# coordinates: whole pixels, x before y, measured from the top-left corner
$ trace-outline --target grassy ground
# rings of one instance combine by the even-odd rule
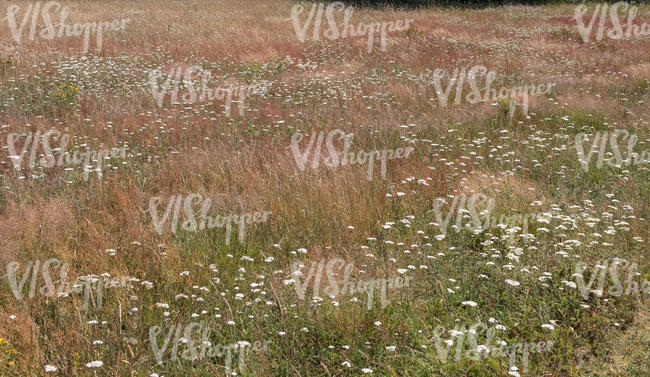
[[[56,366],[55,376],[213,376],[227,373],[225,356],[195,361],[173,360],[170,349],[159,366],[149,343],[151,327],[160,325],[159,348],[173,325],[202,322],[213,327],[208,339],[213,345],[270,340],[267,350],[247,354],[238,376],[357,376],[366,373],[382,376],[587,376],[605,375],[642,376],[648,375],[648,295],[592,296],[585,300],[572,284],[577,261],[594,266],[617,258],[638,264],[637,282],[650,280],[648,257],[650,178],[648,164],[582,169],[575,147],[575,135],[623,129],[638,136],[637,153],[647,150],[649,139],[650,45],[648,37],[583,42],[576,25],[573,5],[490,9],[354,10],[351,24],[413,19],[410,30],[390,33],[385,52],[377,40],[369,53],[365,38],[299,41],[289,18],[293,1],[110,1],[70,1],[70,23],[130,18],[124,30],[105,33],[100,54],[91,36],[89,54],[84,54],[80,37],[13,39],[7,22],[0,23],[0,186],[0,267],[19,260],[19,279],[28,262],[56,258],[70,266],[69,280],[93,274],[132,278],[127,286],[105,290],[101,307],[83,308],[83,295],[16,299],[6,275],[0,285],[0,376],[46,375],[45,365]],[[212,72],[216,86],[223,82],[264,86],[265,93],[248,98],[242,115],[236,106],[227,117],[223,101],[157,107],[150,87],[149,72],[179,66],[199,65]],[[69,149],[125,147],[126,156],[106,160],[101,180],[94,174],[86,181],[79,166],[14,170],[6,142],[12,133],[45,132],[53,127],[70,137]],[[363,165],[299,170],[290,146],[292,134],[337,130],[355,135],[352,150],[415,148],[408,158],[389,161],[385,180],[376,167],[371,182]],[[555,83],[550,93],[531,98],[527,116],[518,105],[511,117],[508,103],[452,103],[443,108],[436,97],[433,71],[482,65],[498,73],[492,87]],[[271,210],[268,220],[248,227],[242,244],[235,230],[228,245],[224,228],[156,233],[149,208],[151,197],[163,197],[160,214],[171,196],[198,193],[212,200],[212,215]],[[303,279],[314,262],[338,258],[354,264],[351,281],[411,276],[410,286],[387,290],[387,304],[366,309],[367,292],[311,300],[311,286],[302,300],[291,282],[294,262],[303,262]],[[509,224],[475,232],[463,226],[472,219],[454,215],[444,239],[433,210],[435,198],[481,193],[495,200],[494,215],[543,214],[549,221],[531,223],[528,236]],[[490,357],[473,360],[455,350],[475,348],[447,331],[480,322],[498,328],[491,343],[553,342],[548,352],[530,354],[525,372],[522,358]],[[448,330],[440,337],[454,342],[446,363],[441,360],[438,325]],[[650,7],[641,6],[636,23],[650,22]],[[85,365],[102,360],[99,369]],[[487,344],[484,331],[476,342]],[[22,11],[31,3],[17,1]]]
[[[580,366],[578,375],[609,376],[642,376],[650,373],[650,362],[648,352],[650,341],[648,330],[650,326],[648,314],[648,307],[646,303],[636,315],[634,324],[622,334],[612,338],[604,345],[612,351],[600,358],[594,357]]]

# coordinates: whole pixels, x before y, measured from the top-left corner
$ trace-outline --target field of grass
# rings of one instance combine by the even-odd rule
[[[384,46],[377,32],[369,49],[368,36],[328,38],[314,32],[313,23],[300,35],[313,3],[304,3],[296,24],[295,0],[89,1],[53,2],[51,15],[66,7],[68,24],[129,19],[103,35],[99,49],[97,31],[90,31],[86,49],[83,35],[47,37],[42,16],[32,34],[30,12],[48,2],[4,1],[0,12],[0,66],[0,376],[415,376],[650,376],[649,300],[650,172],[650,138],[650,34],[623,38],[597,37],[598,21],[588,42],[581,35],[574,4],[473,9],[443,8],[354,8],[348,19],[352,25],[403,21],[403,30],[388,31]],[[450,77],[480,65],[493,73],[491,88],[545,85],[548,89],[527,98],[471,101],[472,87]],[[211,73],[203,86],[252,88],[245,97],[179,99],[200,82],[200,72]],[[410,152],[374,165],[359,162],[361,152],[398,150]],[[177,81],[179,104],[155,94],[169,77]],[[639,4],[634,24],[650,24],[650,7]],[[301,157],[313,141],[316,147],[322,131],[322,155]],[[337,164],[345,147],[356,154],[357,163]],[[604,276],[604,286],[595,285],[585,288],[592,276]],[[329,154],[327,136],[334,135],[335,155]],[[200,211],[214,219],[213,227],[201,221]],[[590,4],[584,17],[587,24],[597,4]],[[486,76],[477,75],[478,88],[485,88]],[[575,138],[584,140],[582,156]],[[324,11],[321,32],[329,25]],[[357,284],[385,279],[390,283]],[[529,343],[545,344],[529,351]],[[172,232],[175,211],[180,217]],[[575,266],[587,266],[581,276]],[[340,23],[344,10],[334,13]],[[449,89],[446,105],[440,98]]]

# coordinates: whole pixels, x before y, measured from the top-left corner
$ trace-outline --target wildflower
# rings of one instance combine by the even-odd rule
[[[576,287],[577,289],[577,285],[576,283],[571,281],[567,281],[564,280],[560,282],[564,284],[567,286],[575,289]]]
[[[101,361],[92,361],[92,362],[85,364],[86,368],[98,368],[103,366],[103,362]]]
[[[515,281],[510,279],[506,279],[505,282],[510,285],[514,287],[518,286],[521,284],[517,281]]]

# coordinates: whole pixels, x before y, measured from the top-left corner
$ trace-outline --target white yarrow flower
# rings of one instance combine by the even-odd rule
[[[92,362],[85,364],[86,368],[98,368],[103,366],[103,362],[101,361],[92,361]]]
[[[507,284],[512,286],[515,287],[520,285],[521,284],[517,281],[509,279],[506,279],[505,281]]]

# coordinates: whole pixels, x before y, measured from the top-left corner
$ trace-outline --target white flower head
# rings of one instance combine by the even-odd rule
[[[92,362],[85,364],[86,368],[98,368],[103,366],[103,362],[101,361],[92,361]]]

